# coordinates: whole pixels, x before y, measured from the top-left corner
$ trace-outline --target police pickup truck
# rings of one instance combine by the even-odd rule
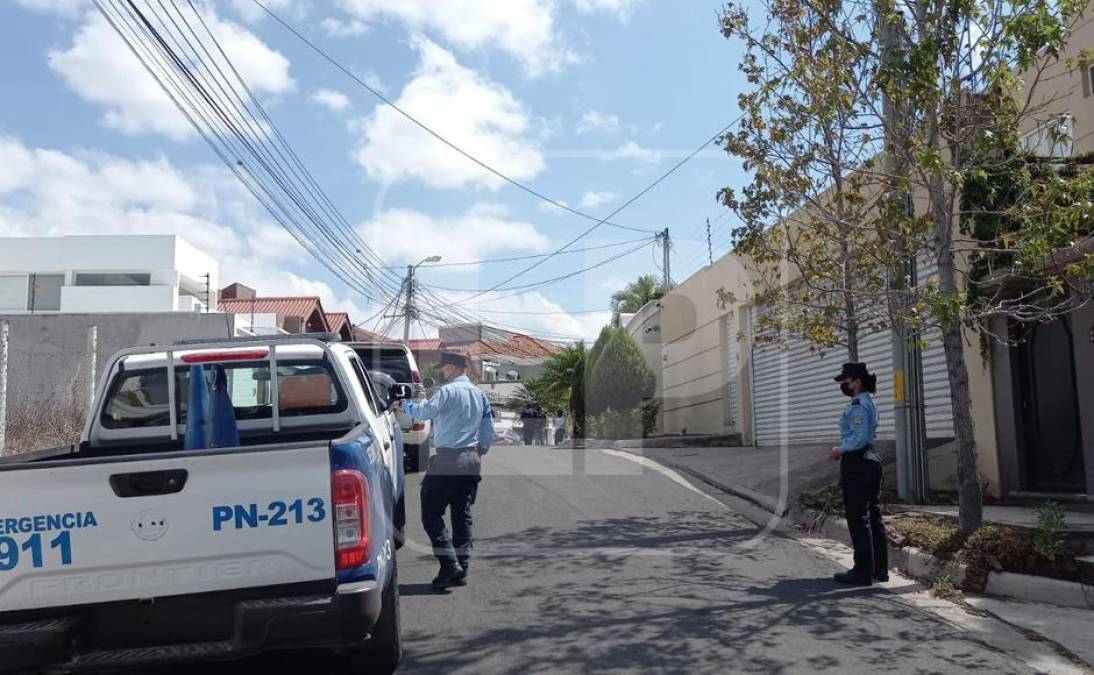
[[[389,396],[407,397],[407,388],[377,389],[352,348],[326,340],[296,336],[261,340],[189,343],[124,351],[114,357],[98,385],[95,406],[80,443],[0,460],[0,673],[96,671],[133,667],[143,670],[180,661],[230,659],[275,649],[318,648],[335,652],[334,664],[348,672],[390,672],[401,658],[396,552],[402,524],[403,467],[399,427],[387,410]]]

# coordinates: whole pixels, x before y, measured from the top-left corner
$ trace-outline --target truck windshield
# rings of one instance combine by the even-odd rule
[[[162,367],[121,372],[111,386],[99,421],[104,428],[117,429],[164,426],[169,424],[169,411],[166,370]],[[278,361],[279,413],[282,417],[339,413],[346,410],[348,402],[329,363],[317,361]],[[270,419],[272,415],[269,362],[223,364],[227,376],[228,390],[237,420]],[[177,424],[185,424],[190,383],[190,366],[175,367]],[[207,381],[212,382],[213,366],[206,364],[204,371]]]
[[[396,383],[412,383],[411,367],[406,352],[398,348],[362,347],[355,350],[368,371],[376,370],[388,374]]]

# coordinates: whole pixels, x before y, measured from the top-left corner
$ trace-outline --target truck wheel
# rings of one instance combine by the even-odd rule
[[[396,550],[400,549],[404,546],[406,538],[406,532],[405,495],[398,500],[394,507],[393,526],[393,535],[394,545]]]
[[[392,575],[388,585],[383,594],[381,614],[371,633],[371,637],[366,645],[344,653],[344,672],[348,675],[363,675],[368,672],[387,675],[396,671],[402,659],[402,654],[397,564],[393,558],[392,563]]]

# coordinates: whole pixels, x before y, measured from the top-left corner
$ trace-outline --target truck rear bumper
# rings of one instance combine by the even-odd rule
[[[43,672],[65,673],[135,667],[147,668],[174,663],[237,658],[277,649],[296,648],[339,648],[356,646],[366,641],[381,612],[382,590],[375,580],[342,585],[333,593],[310,595],[283,595],[278,593],[223,602],[213,597],[165,598],[162,603],[175,606],[166,611],[173,615],[159,627],[154,626],[158,614],[148,603],[129,602],[93,607],[68,608],[64,615],[11,623],[0,613],[0,673]],[[206,640],[173,642],[156,635],[157,630],[176,634],[176,625],[193,624]],[[207,626],[214,611],[202,616],[201,606],[231,612],[222,628]],[[190,607],[191,616],[177,616],[180,607]],[[153,619],[133,620],[143,612]]]

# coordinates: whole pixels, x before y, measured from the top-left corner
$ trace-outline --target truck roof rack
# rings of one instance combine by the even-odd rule
[[[297,342],[303,340],[316,340],[327,343],[342,342],[339,334],[331,332],[321,333],[282,334],[263,336],[246,336],[227,338],[188,339],[175,341],[172,345],[179,346],[201,344],[212,342],[222,343],[226,342],[237,343]]]

